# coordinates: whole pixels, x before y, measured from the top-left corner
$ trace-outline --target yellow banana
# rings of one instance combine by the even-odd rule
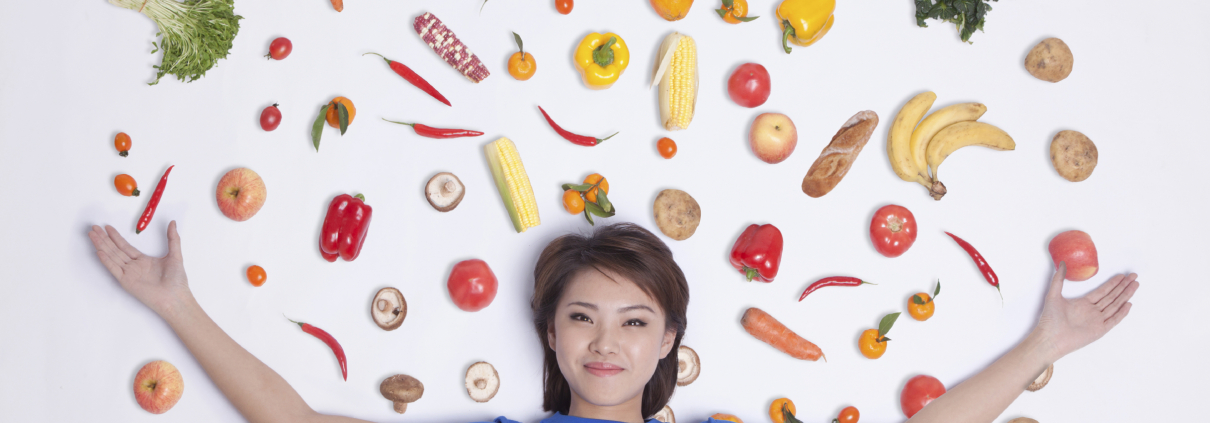
[[[987,110],[986,106],[980,103],[961,103],[945,107],[930,114],[921,121],[912,134],[910,142],[910,149],[915,166],[923,176],[928,177],[928,165],[926,159],[926,152],[928,144],[938,132],[951,125],[959,122],[974,121],[980,118]],[[934,169],[933,175],[937,174]]]
[[[896,174],[903,180],[919,183],[927,188],[931,188],[931,182],[927,176],[927,167],[922,173],[913,160],[911,150],[911,139],[913,131],[937,98],[935,93],[928,91],[915,96],[902,107],[896,116],[888,132],[887,150],[891,165]]]
[[[991,148],[997,150],[1015,150],[1015,142],[1008,134],[999,128],[989,124],[980,122],[959,122],[945,128],[936,134],[928,144],[926,155],[927,165],[933,168],[933,175],[936,180],[938,166],[953,152],[963,147],[975,145]]]

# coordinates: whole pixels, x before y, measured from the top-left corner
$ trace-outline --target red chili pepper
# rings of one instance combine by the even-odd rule
[[[167,178],[174,165],[171,165],[165,172],[157,186],[136,226],[136,234],[142,233],[140,232],[146,229],[152,219],[160,201],[163,192],[166,186]]]
[[[471,137],[480,136],[484,134],[483,132],[460,129],[450,129],[436,128],[417,123],[407,123],[388,120],[384,118],[382,120],[392,123],[411,126],[418,135],[430,138],[443,139],[465,137]]]
[[[813,292],[823,287],[836,286],[859,286],[863,284],[868,284],[875,285],[875,284],[863,281],[859,278],[851,277],[841,277],[829,277],[821,279],[809,285],[799,298],[800,302]]]
[[[377,55],[385,60],[393,71],[415,86],[419,88],[434,98],[449,106],[453,107],[449,101],[425,80],[405,65],[399,62],[390,60],[379,54],[370,52],[362,55],[371,54]]]
[[[748,281],[757,280],[763,282],[772,282],[778,271],[783,248],[783,240],[781,232],[771,224],[760,225],[752,224],[742,233],[735,243],[730,255],[730,262],[741,274],[745,275]]]
[[[372,208],[364,203],[364,197],[361,193],[354,197],[347,194],[341,194],[333,199],[330,205],[323,224],[319,243],[321,255],[329,262],[335,262],[338,256],[346,261],[352,261],[358,257],[366,236],[372,213]]]
[[[347,366],[346,357],[342,347],[330,334],[325,331],[310,324],[294,321],[286,318],[292,322],[299,325],[303,331],[319,339],[329,346],[338,360],[344,380],[347,381]]]
[[[617,134],[617,132],[603,139],[599,139],[592,137],[575,134],[565,130],[555,123],[551,117],[539,106],[539,109],[550,126],[561,136],[574,144],[584,146],[594,146],[612,137]]]
[[[988,283],[997,288],[998,292],[1000,291],[999,281],[998,277],[984,258],[972,245],[955,235],[948,232],[944,232],[956,241],[960,247],[964,249],[971,257],[985,278]]]

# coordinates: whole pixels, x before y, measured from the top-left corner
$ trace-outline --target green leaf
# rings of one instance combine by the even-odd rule
[[[785,422],[788,423],[803,423],[793,415],[790,411],[788,406],[783,403],[782,410]]]
[[[733,7],[734,1],[732,0],[722,0],[722,6],[725,8],[729,9]]]
[[[897,312],[895,313],[889,314],[883,317],[879,325],[879,338],[884,337],[889,331],[901,313]]]
[[[616,213],[605,211],[601,206],[596,203],[590,202],[585,202],[585,210],[600,217],[612,217]]]
[[[592,184],[575,184],[577,185],[569,184],[563,184],[561,188],[565,191],[569,190],[574,190],[580,192],[585,192],[591,189],[596,185]]]
[[[597,202],[605,212],[614,212],[612,203],[608,200],[606,195],[604,191],[598,190],[597,195]]]
[[[922,300],[920,295],[915,293],[912,297],[912,299],[913,303],[919,305],[924,305],[928,303],[923,300]]]
[[[349,114],[348,110],[345,105],[341,102],[337,102],[337,107],[339,119],[339,123],[341,135],[343,136],[347,130],[349,122]]]
[[[724,18],[727,16],[728,12],[729,11],[724,8],[722,9],[715,9],[715,11],[719,14],[720,18]]]
[[[587,206],[583,213],[585,217],[592,226],[595,226],[595,222],[594,222],[592,217],[588,210]]]
[[[933,299],[934,299],[939,295],[940,289],[940,281],[938,280],[935,290],[933,294]]]
[[[750,17],[738,17],[734,18],[742,22],[750,22],[760,17],[758,16],[752,16]]]
[[[329,106],[325,104],[321,108],[318,116],[313,124],[312,133],[312,137],[314,146],[317,152],[318,150],[323,128],[326,118],[326,114],[328,110]]]
[[[522,59],[524,59],[524,53],[522,39],[517,33],[513,32],[514,38],[517,44],[518,48],[522,55]]]

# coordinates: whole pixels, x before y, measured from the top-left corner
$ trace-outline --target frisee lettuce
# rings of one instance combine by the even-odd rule
[[[111,4],[143,13],[152,19],[161,30],[155,35],[161,36],[158,44],[154,41],[152,54],[163,50],[161,64],[153,66],[157,71],[156,80],[148,84],[155,86],[163,76],[170,74],[185,82],[191,82],[200,78],[221,59],[227,57],[239,28],[239,21],[242,17],[233,13],[233,0],[108,0]]]

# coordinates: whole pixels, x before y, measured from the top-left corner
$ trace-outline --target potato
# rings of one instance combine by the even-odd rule
[[[1094,143],[1086,136],[1080,132],[1069,130],[1065,130],[1058,133],[1052,141],[1050,151],[1052,162],[1058,173],[1064,178],[1073,182],[1083,181],[1091,175],[1098,162],[1098,152]]]
[[[1051,37],[1042,41],[1033,48],[1027,55],[1025,61],[1025,66],[1029,73],[1039,79],[1051,82],[1058,82],[1069,76],[1073,66],[1073,56],[1067,45],[1060,39]]]
[[[667,189],[660,192],[654,203],[653,211],[657,225],[665,235],[675,240],[684,240],[692,236],[700,222],[701,210],[697,202],[686,192],[675,189]]]

